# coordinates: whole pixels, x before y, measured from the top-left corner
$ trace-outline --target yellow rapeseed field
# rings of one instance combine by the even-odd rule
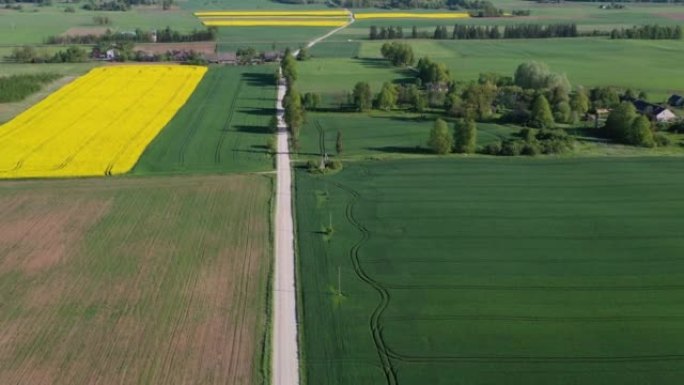
[[[348,12],[344,10],[312,10],[310,11],[215,11],[195,12],[194,15],[199,18],[216,16],[229,17],[267,16],[279,17],[288,16],[295,16],[299,17],[304,16],[317,16],[321,17],[332,16],[349,16]]]
[[[469,13],[456,13],[452,12],[450,13],[406,13],[402,12],[398,13],[386,12],[388,13],[355,13],[354,16],[356,20],[375,19],[449,19],[461,19],[470,17]]]
[[[254,26],[273,27],[340,27],[345,25],[349,21],[350,13],[344,10],[314,10],[312,11],[217,11],[197,12],[193,14],[202,20],[202,24],[208,27],[250,27]]]
[[[287,19],[248,19],[237,18],[233,19],[229,19],[211,20],[203,19],[203,25],[210,27],[236,27],[240,26],[247,27],[256,26],[279,27],[339,27],[344,26],[348,22],[347,20],[327,19],[317,19],[305,20],[295,19],[291,20]]]
[[[18,116],[0,127],[0,178],[93,176],[125,173],[131,169],[147,146],[186,101],[206,72],[206,67],[167,65],[127,65],[99,67],[69,84]]]

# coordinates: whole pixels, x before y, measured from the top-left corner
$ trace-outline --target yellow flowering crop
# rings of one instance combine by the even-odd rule
[[[95,69],[52,94],[42,101],[0,127],[0,178],[91,176],[125,173],[133,167],[144,150],[190,96],[206,71],[206,67],[167,65],[128,65],[100,67]]]
[[[348,22],[351,15],[348,11],[342,10],[314,10],[312,11],[219,11],[197,12],[193,14],[200,18],[203,24],[208,27],[266,26],[267,27],[339,27],[344,26]]]
[[[402,13],[393,13],[389,12],[387,13],[364,13],[354,14],[355,19],[359,20],[370,19],[402,19],[400,18],[409,19],[457,19],[468,18],[471,16],[467,13]]]
[[[237,19],[205,20],[203,20],[203,25],[210,27],[226,27],[249,26],[265,26],[288,27],[340,27],[345,25],[349,21],[345,20],[338,20],[334,19],[330,20],[326,19],[300,20],[278,19],[242,19]]]
[[[237,17],[260,16],[271,16],[275,17],[290,16],[315,16],[319,17],[334,16],[349,16],[348,12],[344,10],[314,10],[310,11],[217,11],[195,12],[194,15],[199,18],[216,16],[223,17]]]

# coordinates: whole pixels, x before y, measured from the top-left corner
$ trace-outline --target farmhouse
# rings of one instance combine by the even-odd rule
[[[264,62],[278,62],[282,59],[282,55],[280,52],[276,51],[272,51],[268,52],[264,52],[262,55],[262,58]]]
[[[684,96],[673,94],[668,100],[668,105],[675,107],[684,107]]]
[[[659,122],[669,122],[675,120],[677,117],[673,112],[666,108],[658,105],[647,102],[643,100],[635,100],[633,103],[638,112],[646,116],[650,119]]]
[[[205,59],[210,63],[219,64],[228,64],[232,65],[237,63],[237,56],[235,52],[223,52],[210,54],[205,55]]]

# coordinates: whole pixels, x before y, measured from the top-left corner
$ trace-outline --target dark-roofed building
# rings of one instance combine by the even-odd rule
[[[237,64],[237,56],[235,52],[221,52],[217,53],[209,54],[205,55],[205,59],[210,63],[219,64]]]
[[[684,96],[673,94],[668,100],[668,105],[675,107],[684,107]]]
[[[666,108],[643,100],[635,100],[633,103],[637,111],[642,114],[646,116],[650,119],[659,122],[669,122],[675,120],[677,117],[673,112]]]
[[[277,51],[271,51],[269,52],[264,52],[262,55],[263,60],[266,62],[276,62],[281,60],[282,58],[282,53],[281,53]]]

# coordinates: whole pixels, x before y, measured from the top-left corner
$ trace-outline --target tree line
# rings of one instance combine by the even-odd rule
[[[104,34],[100,35],[95,34],[79,35],[53,35],[45,39],[45,44],[96,44],[104,42],[109,43],[122,42],[150,43],[155,41],[160,43],[175,42],[187,42],[210,41],[216,40],[218,31],[217,27],[212,27],[202,30],[194,30],[188,33],[183,33],[167,27],[154,32],[150,31],[145,31],[139,28],[132,32],[114,32],[108,29]]]
[[[164,10],[170,9],[173,4],[173,0],[89,0],[80,7],[85,10],[98,11],[126,11],[130,10],[132,6],[141,5],[161,5]]]
[[[374,95],[368,83],[358,82],[350,95],[350,102],[356,110],[365,111],[375,108],[389,110],[395,108],[408,108],[419,113],[428,109],[442,109],[447,116],[468,121],[482,121],[495,120],[500,123],[512,123],[529,127],[531,131],[521,132],[520,137],[487,146],[481,150],[487,154],[512,155],[562,152],[572,148],[572,138],[563,130],[557,130],[558,124],[574,124],[583,119],[594,123],[598,129],[598,111],[602,109],[612,110],[607,122],[598,133],[619,142],[632,145],[649,146],[667,144],[667,137],[654,133],[655,127],[648,117],[636,114],[632,100],[649,98],[644,91],[638,92],[632,89],[617,89],[613,87],[597,87],[587,90],[580,86],[573,88],[565,75],[552,72],[545,64],[536,62],[520,63],[512,77],[493,73],[481,73],[477,81],[465,82],[454,82],[446,66],[426,57],[420,59],[413,69],[416,79],[415,83],[399,85],[388,83],[383,84],[378,94]],[[406,43],[392,42],[384,45],[380,52],[388,59],[394,59],[393,53],[411,51]],[[412,66],[411,59],[404,62],[393,60],[393,65]],[[413,53],[407,53],[400,56],[411,58]]]
[[[44,50],[40,51],[31,46],[15,47],[11,53],[7,58],[8,60],[21,63],[69,63],[86,62],[88,59],[88,52],[83,48],[75,46],[69,47],[65,50],[61,50],[53,54],[51,54]]]
[[[613,39],[639,39],[662,40],[670,39],[673,40],[678,40],[682,39],[682,28],[680,25],[674,26],[646,25],[641,26],[634,26],[630,28],[613,29],[610,33],[610,37]]]
[[[408,38],[417,39],[446,39],[465,40],[488,39],[524,39],[547,38],[569,38],[582,36],[578,31],[576,24],[572,23],[566,24],[551,24],[547,25],[533,24],[522,24],[505,26],[502,30],[499,26],[489,26],[456,24],[450,31],[447,26],[436,26],[432,35],[426,31],[419,31],[416,26],[412,27],[411,32],[406,35],[400,26],[395,27],[391,26],[371,26],[369,29],[369,40],[375,40],[398,39]],[[590,33],[591,36],[608,35],[604,32],[595,31]]]
[[[42,86],[55,80],[61,77],[60,75],[52,73],[40,73],[38,74],[25,74],[0,77],[0,103],[4,103],[21,101],[31,94],[40,90]]]

